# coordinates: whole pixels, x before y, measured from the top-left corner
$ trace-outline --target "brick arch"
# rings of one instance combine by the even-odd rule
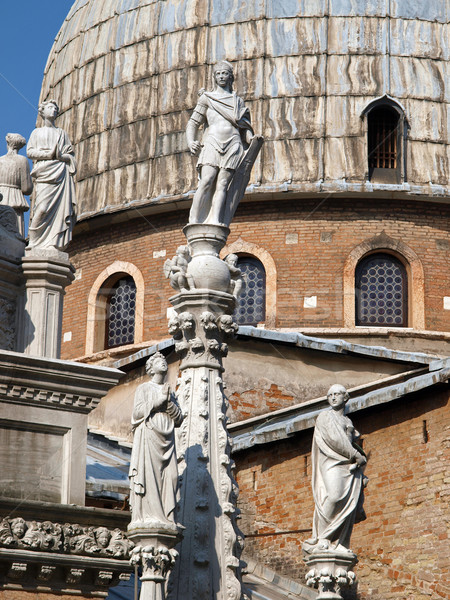
[[[343,299],[344,313],[344,327],[355,327],[355,269],[360,260],[367,255],[377,252],[386,252],[395,256],[402,261],[406,268],[408,277],[408,326],[417,329],[425,329],[425,308],[424,275],[422,263],[414,251],[408,246],[402,242],[391,238],[384,233],[361,243],[351,251],[345,263],[343,275],[343,285],[344,295]]]
[[[134,280],[136,287],[135,335],[134,338],[134,343],[140,343],[143,339],[144,292],[145,288],[144,279],[140,270],[134,265],[130,263],[122,261],[115,261],[100,273],[96,279],[90,290],[88,298],[87,324],[86,331],[86,354],[91,354],[105,349],[103,345],[106,311],[106,297],[99,293],[101,289],[107,281],[124,274],[130,275]]]
[[[236,241],[231,244],[224,247],[221,253],[222,258],[231,253],[240,254],[244,254],[252,256],[256,258],[263,264],[266,275],[266,315],[265,324],[267,328],[274,328],[276,325],[276,310],[277,288],[277,274],[275,262],[269,252],[253,243],[247,242],[239,237]]]

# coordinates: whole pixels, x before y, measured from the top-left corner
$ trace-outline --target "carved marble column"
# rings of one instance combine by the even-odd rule
[[[176,314],[169,323],[169,329],[176,341],[176,349],[181,357],[181,374],[177,396],[185,417],[179,431],[177,446],[180,478],[180,504],[176,519],[185,527],[184,536],[179,548],[179,555],[169,582],[169,598],[179,600],[241,600],[240,561],[243,539],[236,525],[238,488],[232,473],[233,464],[230,456],[231,444],[227,429],[227,401],[224,394],[222,357],[227,353],[227,339],[232,338],[237,329],[231,318],[236,300],[230,292],[230,274],[228,266],[219,257],[219,252],[225,244],[229,231],[225,226],[209,224],[189,224],[184,229],[192,255],[185,277],[190,286],[171,298]]]
[[[25,286],[22,302],[21,318],[19,324],[19,350],[29,355],[60,358],[63,302],[66,287],[73,281],[75,269],[69,260],[67,253],[51,248],[39,249],[35,248],[31,250],[27,249],[22,264]]]

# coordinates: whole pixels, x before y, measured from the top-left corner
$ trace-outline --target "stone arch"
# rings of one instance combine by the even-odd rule
[[[343,301],[344,327],[355,327],[355,269],[360,260],[370,254],[378,252],[386,252],[395,256],[405,265],[408,277],[408,326],[417,329],[425,329],[425,308],[424,275],[422,264],[415,252],[407,245],[390,237],[383,230],[381,234],[363,242],[354,248],[348,256],[344,267],[343,278],[343,288],[344,292]]]
[[[269,252],[253,243],[247,242],[240,237],[234,242],[224,247],[221,253],[221,259],[232,253],[252,256],[256,258],[263,264],[266,274],[266,315],[265,326],[268,328],[274,328],[276,325],[276,312],[277,290],[277,274],[275,262]]]
[[[136,303],[134,344],[139,343],[143,341],[144,294],[145,286],[144,279],[140,270],[134,265],[130,263],[122,261],[115,261],[99,274],[91,288],[88,298],[88,303],[86,337],[86,345],[85,350],[86,354],[91,354],[105,349],[103,341],[104,337],[106,317],[106,297],[101,294],[102,287],[109,281],[112,284],[114,279],[118,279],[121,275],[126,274],[132,277],[136,286]]]

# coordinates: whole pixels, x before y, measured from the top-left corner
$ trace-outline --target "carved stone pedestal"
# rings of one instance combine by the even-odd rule
[[[357,562],[357,557],[352,551],[343,552],[328,550],[314,552],[304,556],[305,563],[309,569],[306,578],[308,586],[318,588],[319,595],[317,596],[317,600],[342,600],[341,591],[347,587],[354,585],[356,582],[356,576],[352,569]]]
[[[61,346],[62,313],[65,288],[73,281],[75,269],[69,260],[68,254],[52,249],[34,249],[27,250],[22,262],[25,284],[22,317],[19,327],[19,350],[31,355],[52,358],[59,358]]]
[[[131,564],[142,568],[140,600],[165,600],[166,592],[167,578],[179,553],[172,548],[181,540],[181,529],[175,526],[171,527],[162,523],[154,523],[150,524],[131,522],[128,528],[128,537],[136,545],[131,554]]]

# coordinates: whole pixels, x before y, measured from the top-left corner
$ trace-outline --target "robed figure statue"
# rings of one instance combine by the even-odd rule
[[[26,144],[25,138],[19,134],[13,133],[6,134],[7,150],[7,154],[0,158],[0,201],[5,205],[11,206],[15,212],[17,217],[18,231],[23,238],[25,234],[24,227],[24,213],[30,209],[24,196],[31,194],[33,187],[28,160],[17,152]]]
[[[158,352],[146,362],[146,371],[152,380],[141,385],[136,389],[132,419],[132,426],[134,435],[129,474],[130,480],[130,503],[132,515],[131,525],[150,524],[175,527],[174,512],[176,501],[178,471],[175,449],[174,427],[180,425],[183,419],[181,411],[169,389],[168,385],[164,383],[168,368],[164,355]]]
[[[367,482],[364,471],[367,460],[363,450],[356,443],[359,436],[350,419],[343,413],[349,395],[345,387],[340,385],[332,385],[328,392],[327,398],[331,408],[320,413],[316,421],[312,449],[312,485],[315,507],[312,538],[304,542],[303,549],[305,553],[326,551],[327,550],[349,552],[351,534],[354,523],[365,519],[363,508],[363,490]]]
[[[34,180],[35,193],[29,230],[29,248],[54,248],[61,251],[65,250],[71,239],[73,229],[76,219],[76,207],[75,190],[73,178],[76,172],[76,165],[73,148],[66,132],[55,126],[55,120],[59,112],[59,107],[53,99],[39,104],[39,113],[44,121],[43,126],[37,128],[31,133],[27,147],[28,158],[32,159],[34,164],[31,175]]]
[[[234,78],[232,67],[227,61],[221,61],[215,65],[213,74],[215,87],[211,93],[202,89],[199,93],[199,99],[187,126],[186,133],[188,146],[192,154],[198,156],[197,168],[200,176],[199,186],[194,196],[188,223],[204,223],[223,224],[227,219],[225,215],[225,207],[229,185],[244,156],[244,151],[255,137],[250,122],[250,114],[243,101],[232,89]],[[198,131],[203,124],[205,128],[201,142],[196,139]]]

